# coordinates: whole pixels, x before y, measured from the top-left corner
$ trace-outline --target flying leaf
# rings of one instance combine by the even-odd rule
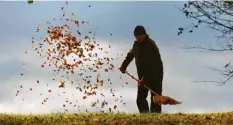
[[[33,2],[33,0],[28,0],[28,4],[32,4]]]
[[[108,72],[108,69],[105,69],[105,72]]]
[[[84,101],[87,97],[88,96],[83,96]]]
[[[38,25],[37,28],[37,32],[39,32],[41,28],[41,25]]]
[[[59,88],[62,88],[66,85],[64,83],[66,82],[62,80],[60,80],[60,83]]]
[[[103,80],[98,81],[100,82],[101,86],[103,86]]]

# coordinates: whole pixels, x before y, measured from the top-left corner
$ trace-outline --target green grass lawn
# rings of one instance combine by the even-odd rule
[[[11,114],[0,114],[0,124],[3,125],[233,125],[233,112],[228,112],[222,113],[217,113],[195,114],[186,114],[178,113],[170,114],[166,113],[162,114],[138,114],[116,113],[90,113],[70,114],[60,114],[53,114],[33,115]]]

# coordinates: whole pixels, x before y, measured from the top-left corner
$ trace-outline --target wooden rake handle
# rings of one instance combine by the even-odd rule
[[[143,84],[145,88],[146,88],[151,91],[151,92],[157,96],[161,96],[154,91],[144,84]],[[125,71],[125,73],[131,77],[138,82],[139,80],[128,72],[129,71]],[[142,79],[143,79],[143,78],[142,77]]]

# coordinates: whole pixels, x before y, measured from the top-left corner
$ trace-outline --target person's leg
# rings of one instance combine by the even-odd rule
[[[155,94],[151,92],[151,99],[150,112],[153,113],[161,113],[162,111],[162,106],[158,104],[155,104],[153,101],[153,97]],[[151,89],[157,93],[157,94],[162,95],[162,80],[160,79],[161,80],[156,80],[152,86],[151,85]]]
[[[153,113],[161,113],[162,111],[162,106],[158,104],[156,104],[154,103],[152,97],[154,96],[151,96],[151,101],[150,112]]]
[[[149,107],[148,103],[146,99],[148,95],[148,89],[146,88],[142,85],[140,86],[138,86],[137,97],[137,98],[136,102],[140,113],[148,113],[149,111]]]

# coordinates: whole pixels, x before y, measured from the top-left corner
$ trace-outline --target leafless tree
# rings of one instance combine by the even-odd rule
[[[211,52],[229,52],[229,54],[232,54],[233,48],[233,1],[224,1],[220,0],[222,1],[190,1],[186,2],[180,10],[186,17],[190,19],[194,19],[195,21],[190,27],[186,27],[186,28],[182,27],[178,28],[178,35],[184,34],[186,32],[190,33],[194,32],[197,28],[204,24],[205,25],[221,34],[220,36],[216,36],[219,41],[221,41],[221,45],[217,48],[204,47],[196,46],[187,46],[187,45],[183,48],[188,49],[198,49],[205,50]],[[215,69],[213,70],[219,72],[223,75],[224,79],[223,81],[196,81],[199,82],[207,82],[218,83],[221,85],[225,84],[231,80],[232,80],[233,76],[233,66],[231,65],[231,61],[228,62],[230,63],[225,64],[224,68],[222,69]]]

